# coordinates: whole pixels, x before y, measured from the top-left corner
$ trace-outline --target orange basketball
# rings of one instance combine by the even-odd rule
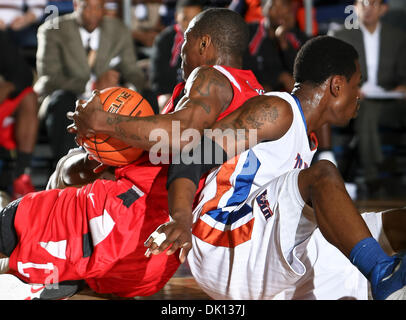
[[[144,150],[133,147],[117,139],[105,134],[97,134],[90,138],[84,138],[82,146],[98,161],[104,164],[114,166],[121,166],[126,165],[138,159]],[[141,117],[150,116],[154,114],[153,110],[149,103],[138,93],[130,89],[121,87],[114,87],[105,89],[100,92],[100,97],[105,111],[122,115],[137,117]]]

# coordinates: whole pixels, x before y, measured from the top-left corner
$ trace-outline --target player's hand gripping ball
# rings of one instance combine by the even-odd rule
[[[117,139],[105,134],[97,134],[89,138],[83,138],[82,145],[93,158],[103,164],[113,166],[123,166],[133,162],[139,158],[144,150],[133,147]],[[137,92],[127,88],[119,87],[106,88],[100,92],[100,98],[102,102],[104,110],[111,113],[135,117],[141,117],[150,116],[154,114],[153,110],[149,103]]]

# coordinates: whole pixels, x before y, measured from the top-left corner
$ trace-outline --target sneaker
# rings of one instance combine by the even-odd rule
[[[0,274],[0,300],[60,300],[67,299],[83,289],[84,285],[84,281],[65,281],[59,284],[52,284],[48,285],[40,284],[30,284],[24,282],[17,277],[11,274]]]
[[[0,277],[0,300],[28,300],[39,299],[41,295],[45,288],[45,285],[33,285],[25,283],[15,276],[10,274],[2,274]]]
[[[13,199],[17,199],[31,192],[35,192],[36,191],[32,183],[31,178],[28,174],[23,174],[14,180],[13,185]]]
[[[404,252],[403,254],[395,255],[394,258],[394,262],[390,263],[385,266],[379,266],[372,271],[371,282],[372,295],[375,300],[406,300],[406,255]]]

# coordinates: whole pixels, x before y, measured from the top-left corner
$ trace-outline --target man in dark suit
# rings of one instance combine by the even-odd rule
[[[388,6],[385,0],[356,0],[355,5],[359,26],[357,24],[351,28],[336,31],[333,35],[353,45],[359,53],[361,69],[364,83],[361,90],[363,97],[359,114],[354,123],[355,127],[355,132],[358,138],[358,147],[361,165],[363,166],[366,185],[369,191],[375,191],[379,185],[379,165],[383,160],[379,131],[379,127],[385,120],[385,124],[391,121],[393,125],[397,125],[392,121],[403,121],[406,117],[404,113],[405,105],[405,100],[383,100],[377,97],[377,93],[384,93],[390,91],[406,92],[406,37],[405,33],[381,21],[381,19],[388,10]]]
[[[40,116],[45,117],[48,134],[55,159],[65,155],[70,148],[75,146],[74,137],[66,132],[66,128],[69,122],[66,118],[66,112],[74,110],[76,99],[85,99],[89,97],[93,89],[101,89],[122,84],[130,83],[141,94],[145,84],[145,76],[136,63],[136,57],[130,31],[121,21],[115,18],[104,16],[104,0],[74,0],[74,13],[46,21],[39,29],[38,34],[37,68],[39,77],[34,88],[41,98],[48,97],[41,106]]]

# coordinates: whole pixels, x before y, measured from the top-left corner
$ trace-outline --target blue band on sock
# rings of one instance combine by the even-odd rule
[[[352,250],[349,257],[351,262],[357,267],[364,276],[368,279],[372,270],[377,264],[386,261],[390,261],[394,259],[387,255],[383,250],[377,241],[374,238],[370,237],[362,240],[357,243]]]

